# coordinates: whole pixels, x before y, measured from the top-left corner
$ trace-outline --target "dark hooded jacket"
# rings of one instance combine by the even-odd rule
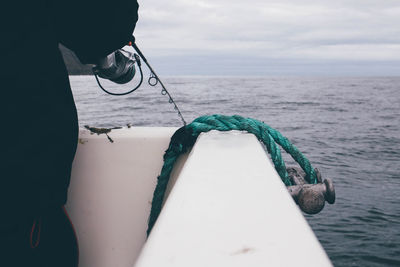
[[[68,76],[59,48],[60,43],[74,51],[83,63],[93,63],[98,59],[127,44],[132,35],[138,16],[138,5],[136,0],[115,0],[111,1],[77,0],[63,1],[59,0],[47,1],[43,0],[31,1],[9,1],[1,6],[0,17],[1,36],[0,49],[2,53],[0,67],[1,154],[0,167],[0,207],[3,219],[12,220],[38,210],[65,204],[70,178],[72,161],[75,154],[78,138],[78,126],[76,109],[70,87]]]

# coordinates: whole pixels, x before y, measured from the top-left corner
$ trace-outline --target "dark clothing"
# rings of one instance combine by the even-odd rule
[[[91,1],[83,1],[74,0],[70,1],[56,1],[54,8],[56,16],[54,20],[56,21],[58,37],[61,43],[75,52],[83,63],[93,63],[97,58],[105,56],[127,44],[130,40],[135,26],[138,19],[137,11],[138,7],[136,0]]]
[[[2,152],[4,158],[1,162],[1,198],[5,200],[0,202],[1,210],[10,208],[15,211],[15,204],[23,209],[49,205],[60,206],[65,203],[70,174],[71,163],[74,156],[77,143],[78,131],[77,116],[66,70],[58,48],[60,42],[72,50],[86,63],[94,63],[95,59],[103,57],[128,43],[138,18],[137,13],[138,5],[135,0],[96,1],[92,0],[50,1],[38,0],[40,1],[15,1],[2,10],[2,35],[1,50],[4,54],[0,57],[2,61],[0,74],[1,82],[1,98]]]
[[[0,75],[1,95],[0,100],[1,128],[0,195],[0,208],[1,220],[0,237],[13,222],[28,220],[44,210],[52,210],[65,204],[70,178],[72,161],[74,157],[78,139],[78,126],[76,110],[65,66],[58,47],[60,43],[73,50],[84,63],[94,63],[97,58],[103,57],[126,44],[132,35],[138,17],[137,13],[138,7],[136,0],[96,1],[92,0],[50,1],[45,0],[25,1],[9,1],[1,6],[0,17],[1,37],[0,48],[1,54]]]
[[[33,217],[29,220],[19,222],[4,235],[1,237],[2,245],[7,245],[6,249],[2,248],[2,253],[6,251],[5,255],[0,258],[0,265],[6,267],[14,267],[18,266],[25,267],[78,267],[78,254],[79,256],[78,246],[74,230],[64,209],[59,207],[47,212],[41,216]]]

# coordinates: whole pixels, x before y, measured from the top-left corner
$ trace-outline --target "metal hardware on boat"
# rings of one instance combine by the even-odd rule
[[[101,134],[105,134],[110,142],[112,143],[114,142],[113,139],[107,134],[109,133],[114,129],[121,129],[122,127],[105,128],[101,128],[91,127],[88,125],[83,126],[88,130],[89,130],[91,134],[95,134],[99,135]],[[129,129],[129,126],[128,127]]]
[[[308,214],[315,214],[320,212],[324,207],[325,201],[332,205],[335,201],[335,191],[332,180],[328,178],[322,181],[321,176],[318,170],[315,170],[317,174],[319,184],[307,184],[304,178],[305,173],[297,168],[292,168],[288,168],[288,173],[294,185],[287,187],[288,191],[299,206],[302,211]]]

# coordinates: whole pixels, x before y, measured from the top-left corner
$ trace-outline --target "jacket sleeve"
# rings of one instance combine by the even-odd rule
[[[97,59],[104,57],[127,44],[131,39],[138,17],[138,4],[136,0],[114,0],[110,1],[100,0],[72,0],[68,1],[62,0],[54,0],[52,7],[54,30],[59,42],[75,52],[83,64],[95,63]]]

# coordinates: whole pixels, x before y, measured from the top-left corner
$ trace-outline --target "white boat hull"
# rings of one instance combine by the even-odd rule
[[[174,170],[173,181],[169,186],[169,195],[162,212],[147,242],[146,237],[147,221],[150,210],[152,196],[163,162],[162,157],[176,128],[133,128],[121,130],[113,130],[110,135],[115,142],[111,144],[103,134],[99,136],[82,133],[74,165],[67,208],[75,225],[80,245],[80,267],[134,266],[140,267],[161,266],[319,266],[331,266],[329,259],[309,226],[284,186],[259,142],[253,135],[239,132],[212,132],[200,136],[188,158],[181,159],[179,166]]]

